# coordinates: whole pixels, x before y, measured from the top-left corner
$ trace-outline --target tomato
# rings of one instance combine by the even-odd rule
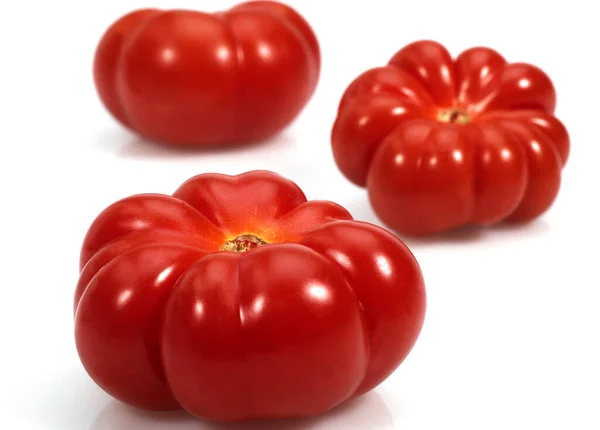
[[[115,202],[102,211],[92,223],[82,243],[79,280],[74,298],[76,347],[84,367],[93,380],[108,393],[128,405],[153,410],[184,409],[201,418],[224,421],[297,417],[319,414],[376,387],[398,367],[413,348],[424,322],[426,300],[423,276],[414,256],[401,240],[381,227],[354,220],[344,208],[329,201],[308,201],[298,185],[271,171],[251,171],[240,175],[202,174],[187,180],[172,196],[157,194],[134,195]]]
[[[567,161],[570,145],[567,129],[553,114],[556,103],[555,89],[549,77],[538,67],[524,63],[509,63],[496,51],[483,47],[469,48],[453,59],[445,47],[434,41],[423,40],[409,44],[396,53],[386,66],[368,70],[353,81],[343,95],[331,136],[334,158],[341,172],[353,183],[367,188],[371,205],[380,219],[398,233],[412,235],[433,234],[466,225],[484,226],[502,222],[527,222],[541,215],[553,204],[559,190],[562,170]]]
[[[128,13],[110,26],[99,42],[95,55],[93,70],[95,83],[100,99],[108,110],[120,123],[150,140],[173,145],[217,145],[252,142],[270,137],[282,130],[299,114],[311,97],[316,87],[320,71],[320,48],[316,37],[308,23],[294,10],[280,3],[268,1],[255,1],[240,4],[224,12],[210,13],[188,10],[141,9]]]

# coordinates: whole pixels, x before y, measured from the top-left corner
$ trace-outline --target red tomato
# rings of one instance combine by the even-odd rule
[[[337,204],[325,201],[309,201],[294,183],[272,172],[255,171],[236,176],[205,174],[188,179],[172,196],[152,194],[130,196],[107,207],[92,223],[81,250],[81,272],[74,299],[76,347],[84,367],[97,384],[114,397],[135,407],[158,410],[183,408],[197,416],[213,420],[232,421],[294,417],[319,414],[378,385],[400,365],[415,344],[424,320],[426,300],[422,272],[412,253],[397,237],[377,226],[353,220],[349,213]]]
[[[268,1],[255,1],[240,4],[224,12],[208,14],[196,11],[143,9],[131,12],[112,24],[100,41],[94,60],[94,80],[101,100],[112,115],[125,126],[152,140],[175,145],[208,145],[249,142],[267,138],[282,130],[296,117],[308,102],[316,87],[320,71],[320,48],[311,27],[296,11],[280,3]]]
[[[337,165],[346,177],[355,184],[367,187],[371,204],[382,221],[399,233],[421,235],[439,232],[465,225],[490,225],[501,221],[524,222],[536,218],[550,207],[558,193],[562,169],[567,161],[570,145],[567,130],[553,114],[556,101],[555,89],[549,77],[537,67],[523,63],[508,63],[497,51],[481,47],[465,50],[454,60],[442,45],[433,41],[418,41],[406,46],[396,53],[387,66],[368,70],[352,82],[343,96],[332,132],[332,148]]]

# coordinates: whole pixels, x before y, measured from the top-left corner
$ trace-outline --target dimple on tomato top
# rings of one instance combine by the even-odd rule
[[[140,9],[125,15],[110,26],[99,42],[94,59],[94,81],[101,100],[110,113],[122,124],[148,139],[166,144],[188,146],[234,144],[244,144],[271,137],[282,130],[300,113],[311,97],[316,87],[320,71],[320,50],[316,36],[307,21],[288,5],[270,1],[243,2],[226,11],[214,13],[186,10]]]
[[[294,417],[318,414],[374,388],[391,374],[409,354],[421,330],[425,313],[425,289],[420,267],[409,249],[396,237],[380,227],[354,220],[343,207],[328,201],[308,201],[296,184],[272,172],[255,171],[236,176],[205,174],[188,179],[173,195],[139,194],[118,201],[101,212],[89,228],[81,250],[81,271],[74,299],[76,347],[84,367],[97,384],[114,397],[135,407],[158,410],[183,408],[199,417],[224,421]]]
[[[526,63],[508,63],[497,51],[482,47],[468,49],[453,59],[445,47],[436,42],[424,40],[409,44],[396,53],[386,66],[368,70],[353,81],[343,95],[332,133],[332,149],[337,164],[343,174],[355,184],[367,187],[371,204],[382,221],[399,233],[418,235],[435,233],[466,225],[488,225],[503,221],[524,222],[536,218],[548,209],[554,201],[559,189],[562,169],[567,161],[570,143],[566,127],[553,115],[557,98],[551,80],[540,68]]]

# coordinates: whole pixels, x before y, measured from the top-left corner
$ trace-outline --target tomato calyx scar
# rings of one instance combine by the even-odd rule
[[[236,237],[225,242],[222,246],[220,250],[222,251],[237,252],[246,252],[263,245],[268,244],[268,242],[257,236],[253,234],[243,234]]]
[[[454,107],[450,108],[446,108],[442,109],[438,112],[437,119],[438,121],[446,123],[457,124],[463,125],[469,123],[472,119],[470,115],[466,112],[459,108]]]

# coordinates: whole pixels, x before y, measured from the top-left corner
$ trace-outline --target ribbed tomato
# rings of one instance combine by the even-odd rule
[[[567,130],[554,115],[556,100],[555,89],[549,77],[538,67],[524,63],[509,63],[495,50],[483,47],[470,48],[453,59],[445,47],[435,41],[417,41],[406,46],[394,55],[388,65],[368,70],[351,83],[343,96],[332,132],[332,148],[337,165],[349,180],[368,189],[369,199],[376,213],[384,223],[399,233],[417,235],[431,234],[465,225],[488,225],[503,221],[526,222],[539,216],[551,206],[559,190],[562,169],[567,161],[570,144]]]
[[[205,174],[189,179],[172,196],[149,194],[131,196],[109,206],[92,222],[81,251],[81,272],[75,295],[75,334],[77,350],[85,369],[101,388],[123,402],[145,409],[185,409],[199,417],[227,421],[305,416],[324,412],[351,398],[371,390],[389,376],[409,354],[421,330],[425,312],[425,289],[420,267],[409,249],[396,237],[380,227],[354,220],[340,205],[325,201],[307,201],[302,191],[292,182],[272,172],[255,171],[236,176]]]
[[[122,17],[110,26],[99,42],[94,59],[94,79],[99,96],[110,113],[122,124],[149,139],[167,144],[192,146],[205,145],[243,144],[270,137],[284,128],[296,117],[308,102],[316,87],[320,71],[320,48],[314,32],[302,16],[286,5],[270,1],[252,1],[242,3],[226,11],[211,13],[189,10],[168,10],[146,9],[136,10]]]

